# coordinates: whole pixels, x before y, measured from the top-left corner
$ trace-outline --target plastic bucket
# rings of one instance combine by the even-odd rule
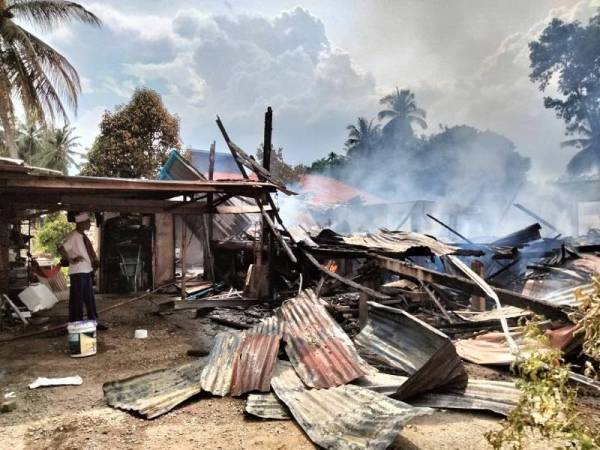
[[[96,322],[91,320],[89,321],[84,321],[70,322],[67,327],[68,333],[68,343],[70,355],[72,357],[81,357],[90,356],[96,354],[97,349],[96,328]]]

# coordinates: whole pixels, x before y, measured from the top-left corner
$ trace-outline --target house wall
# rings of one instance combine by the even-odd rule
[[[165,213],[159,213],[155,215],[154,257],[154,285],[159,286],[173,279],[175,272],[175,244],[174,239],[175,235],[174,230],[174,215]]]

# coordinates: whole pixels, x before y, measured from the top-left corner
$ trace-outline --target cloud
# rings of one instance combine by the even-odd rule
[[[244,149],[252,152],[262,139],[263,113],[268,104],[275,110],[274,144],[283,147],[286,160],[306,163],[331,151],[340,151],[346,136],[346,125],[355,122],[358,116],[375,117],[379,98],[395,86],[413,88],[419,105],[428,111],[429,132],[437,131],[437,124],[467,124],[500,132],[514,141],[522,154],[532,157],[534,178],[550,178],[558,176],[572,153],[559,147],[565,125],[543,106],[542,95],[529,80],[528,42],[535,38],[552,17],[585,20],[600,6],[600,0],[530,0],[525,8],[521,0],[475,2],[471,0],[390,2],[381,0],[350,3],[344,1],[310,2],[310,10],[299,6],[280,12],[282,1],[251,1],[235,4],[235,12],[226,4],[204,1],[147,2],[140,0],[83,2],[103,19],[103,29],[76,24],[56,31],[51,38],[85,78],[81,109],[123,103],[137,86],[148,86],[160,92],[169,110],[180,115],[184,142],[195,147],[205,147],[214,139],[221,142],[213,118],[220,113],[231,135]]]
[[[136,84],[153,85],[161,91],[168,107],[181,116],[185,143],[200,146],[217,137],[213,119],[219,113],[234,132],[231,136],[253,153],[261,140],[262,115],[267,105],[274,107],[276,117],[276,143],[285,149],[286,158],[296,162],[312,160],[321,156],[324,144],[339,151],[344,138],[345,126],[363,111],[375,94],[375,81],[373,75],[356,67],[349,54],[330,45],[322,22],[305,9],[297,7],[271,18],[245,15],[230,17],[205,15],[193,10],[178,11],[173,20],[171,30],[177,51],[174,57],[156,62],[139,62],[123,65],[123,74]],[[110,82],[109,87],[120,96],[122,89]]]
[[[99,132],[99,125],[103,114],[107,107],[101,105],[97,105],[92,108],[86,109],[85,112],[78,116],[75,121],[71,124],[76,130],[75,135],[80,136],[79,142],[84,149],[90,147],[95,137]]]

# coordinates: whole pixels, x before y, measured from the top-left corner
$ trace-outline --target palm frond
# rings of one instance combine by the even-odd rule
[[[577,147],[581,148],[585,147],[590,144],[590,140],[587,138],[574,138],[576,139],[571,139],[563,141],[560,144],[561,148],[570,147]]]
[[[393,118],[397,116],[397,112],[392,110],[383,110],[378,113],[378,119],[381,120],[388,118]]]
[[[77,107],[77,100],[81,90],[80,80],[76,70],[63,55],[58,52],[37,37],[27,32],[25,32],[37,54],[44,71],[50,79],[53,85],[57,87],[59,94],[67,100],[75,110]]]
[[[80,89],[78,77],[72,80],[74,70],[63,56],[23,29],[10,21],[6,21],[1,33],[6,50],[4,54],[5,66],[9,71],[13,93],[18,97],[27,112],[35,114],[43,124],[46,120],[48,115],[53,122],[57,115],[67,122],[68,116],[60,96],[66,96],[69,101],[76,106],[76,98]],[[57,91],[52,81],[56,83],[61,92]],[[48,78],[47,71],[52,78]]]
[[[414,111],[412,113],[413,115],[417,115],[424,119],[426,119],[426,112],[424,109],[415,107]]]
[[[427,129],[427,124],[425,120],[422,117],[410,114],[408,117],[411,123],[416,123],[423,129]]]
[[[23,19],[45,30],[49,30],[65,22],[77,21],[98,26],[101,26],[101,21],[98,17],[78,3],[60,0],[9,0],[9,5],[6,10],[17,18]]]

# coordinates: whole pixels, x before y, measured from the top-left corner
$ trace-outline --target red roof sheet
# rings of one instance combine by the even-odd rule
[[[308,202],[324,206],[329,205],[334,205],[347,203],[351,200],[357,198],[364,204],[373,204],[384,203],[384,200],[376,196],[357,189],[341,181],[331,177],[322,175],[302,175],[300,181],[300,194],[304,194],[307,198]]]
[[[246,332],[243,341],[235,352],[234,359],[231,392],[231,396],[238,396],[244,393],[254,391],[268,392],[270,388],[270,382],[277,359],[282,333],[283,326],[277,317],[270,317]]]
[[[307,290],[300,293],[298,297],[284,302],[278,313],[285,322],[284,340],[287,342],[286,351],[294,368],[304,383],[311,387],[320,388],[327,388],[345,384],[370,372],[372,368],[362,360],[349,337],[331,317],[321,302],[311,290]]]

